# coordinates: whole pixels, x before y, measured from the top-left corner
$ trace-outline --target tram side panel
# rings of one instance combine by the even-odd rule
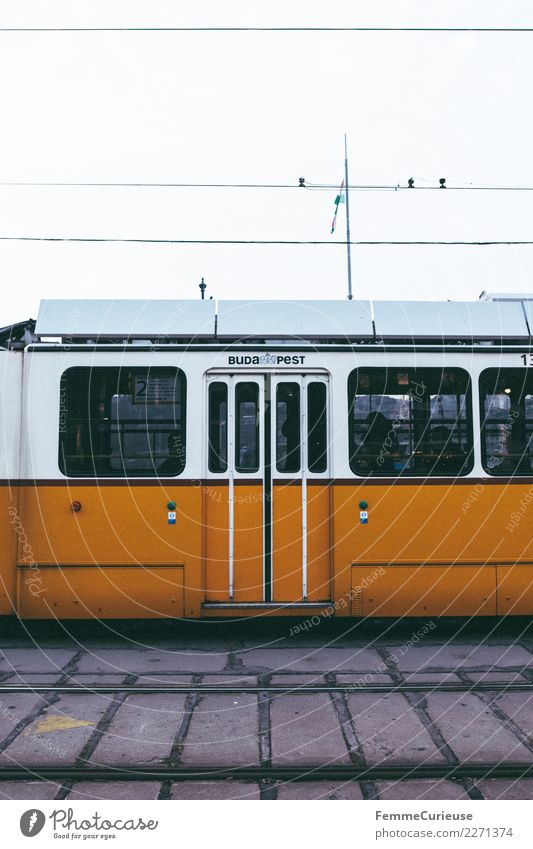
[[[68,478],[58,470],[58,434],[67,400],[60,395],[60,379],[66,368],[79,365],[91,367],[95,357],[81,353],[36,353],[31,354],[25,393],[24,469],[25,484],[21,492],[20,511],[33,556],[41,574],[42,590],[38,597],[30,592],[27,582],[27,569],[20,544],[18,551],[18,613],[27,618],[146,618],[196,616],[200,614],[201,595],[202,489],[196,477],[157,480],[153,478]],[[124,368],[124,355],[98,355],[97,366]],[[146,355],[131,354],[131,366],[147,366]]]
[[[465,512],[461,511],[468,488],[463,485],[438,485],[427,482],[401,486],[364,484],[358,486],[344,485],[334,487],[337,574],[349,572],[350,609],[354,616],[450,616],[495,615],[497,611],[497,558],[501,540],[501,527],[491,516],[492,506]],[[363,499],[367,504],[367,519],[362,523],[358,504]],[[522,545],[516,539],[514,547],[515,557],[520,558]]]
[[[524,482],[501,483],[490,479],[468,479],[460,482],[438,485],[429,480],[421,484],[394,486],[368,484],[336,486],[334,497],[336,574],[338,582],[344,577],[344,592],[350,592],[351,611],[355,615],[372,616],[466,616],[506,614],[524,615],[533,613],[533,543],[527,518],[514,528],[511,524],[523,505],[531,501],[531,484]],[[360,520],[358,503],[362,498],[368,503],[368,521],[364,525]]]
[[[530,615],[533,611],[533,544],[529,512],[533,506],[532,478],[522,467],[518,473],[500,477],[487,472],[482,463],[481,416],[486,408],[481,404],[479,388],[487,369],[494,367],[494,357],[477,353],[475,361],[467,363],[472,383],[472,423],[475,454],[473,467],[467,475],[436,474],[416,477],[377,475],[373,477],[356,476],[345,462],[343,446],[349,442],[340,404],[336,409],[338,426],[336,475],[333,484],[334,597],[337,615],[372,616],[427,616]],[[525,378],[521,358],[514,354],[497,357],[506,392],[512,392],[515,382],[521,389]],[[407,371],[411,364],[406,353],[387,363],[388,374]],[[445,368],[451,370],[465,368],[464,357],[450,357]],[[424,364],[443,369],[440,357],[426,355]],[[339,374],[336,397],[342,397],[345,383]],[[364,370],[367,374],[380,363],[373,360]],[[509,430],[504,421],[498,424],[498,433]],[[490,456],[484,461],[490,469]]]
[[[20,576],[25,567],[19,550],[19,611],[21,616],[31,618],[146,618],[195,616],[199,615],[199,560],[201,500],[199,488],[190,486],[165,491],[164,485],[130,486],[81,485],[74,481],[66,486],[37,482],[23,487],[21,508],[28,536],[34,541],[33,550],[42,578],[43,592],[36,598],[28,592],[27,581]],[[179,530],[168,524],[166,503],[169,496],[173,499]],[[79,513],[74,512],[72,506],[76,501],[82,506]]]
[[[20,432],[21,422],[22,376],[23,353],[3,350],[0,353],[0,393],[1,397],[0,456],[0,477],[1,483],[0,506],[1,515],[0,528],[0,615],[9,615],[14,613],[16,608],[16,573],[15,569],[18,538],[22,555],[31,562],[31,550],[28,543],[27,531],[21,518],[19,508]],[[32,569],[29,574],[28,591],[39,592],[39,573]]]

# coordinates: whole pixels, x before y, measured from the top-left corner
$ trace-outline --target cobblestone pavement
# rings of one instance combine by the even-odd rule
[[[443,631],[439,625],[416,640],[418,624],[404,625],[401,633],[385,626],[383,633],[352,636],[339,627],[318,629],[297,641],[289,638],[289,624],[278,625],[256,637],[252,628],[217,631],[215,623],[197,623],[183,634],[140,624],[124,636],[105,628],[94,634],[87,628],[76,634],[41,628],[38,634],[5,633],[0,640],[0,684],[28,684],[28,692],[17,694],[0,693],[0,766],[84,766],[127,765],[204,767],[237,766],[440,764],[533,761],[533,692],[504,692],[507,682],[533,682],[533,640],[520,624],[509,635],[487,627],[477,634]],[[473,799],[533,799],[533,780],[423,780],[406,778],[395,781],[349,781],[247,782],[238,780],[180,781],[83,781],[59,783],[39,781],[0,781],[0,798],[13,799]],[[122,684],[196,684],[243,686],[348,685],[347,693],[223,694],[95,694],[93,686]],[[398,684],[404,682],[427,684],[427,692],[358,693],[360,684]],[[494,691],[445,692],[434,689],[441,682],[480,682],[494,683]],[[31,685],[77,685],[84,690],[82,695],[31,692]]]

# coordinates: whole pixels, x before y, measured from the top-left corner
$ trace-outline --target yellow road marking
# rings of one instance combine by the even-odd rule
[[[77,719],[65,716],[50,715],[36,720],[23,732],[23,736],[27,736],[34,733],[39,734],[53,733],[57,731],[70,729],[78,727],[94,725],[94,722]]]

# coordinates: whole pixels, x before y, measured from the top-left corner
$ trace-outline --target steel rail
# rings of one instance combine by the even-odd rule
[[[55,693],[59,695],[108,694],[123,693],[144,695],[149,694],[203,694],[228,695],[237,694],[306,695],[324,693],[352,693],[389,694],[407,692],[411,693],[424,692],[491,692],[495,691],[514,692],[533,692],[533,682],[461,682],[426,683],[372,684],[359,684],[355,682],[351,684],[327,685],[221,685],[198,684],[146,685],[92,685],[88,684],[68,685],[17,685],[0,684],[0,694],[46,694]]]
[[[351,780],[366,781],[382,780],[491,778],[510,779],[531,778],[533,774],[533,762],[508,762],[464,763],[414,764],[405,763],[368,765],[334,765],[328,764],[276,766],[248,765],[244,766],[208,765],[200,767],[131,765],[83,766],[56,765],[0,767],[0,781],[36,780],[79,781],[122,781],[153,780],[192,781],[196,780],[211,781],[230,779],[265,781],[311,781],[326,780],[347,781]]]

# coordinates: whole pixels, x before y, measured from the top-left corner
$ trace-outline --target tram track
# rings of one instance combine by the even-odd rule
[[[81,766],[56,765],[0,767],[0,781],[81,781],[85,782],[112,781],[218,781],[232,779],[243,781],[296,781],[360,781],[425,780],[504,779],[517,780],[533,777],[533,762],[499,762],[446,764],[383,763],[372,765],[346,765],[314,764],[279,766],[249,766],[209,765],[200,767],[131,765]]]
[[[386,695],[400,693],[430,693],[456,692],[460,693],[481,692],[533,692],[533,682],[459,682],[431,682],[376,684],[295,685],[255,685],[165,684],[144,685],[128,684],[98,685],[85,684],[69,685],[0,684],[0,694],[33,694],[82,695],[86,694],[107,695],[122,693],[137,695],[159,694],[164,695],[180,694],[211,695],[232,695],[236,694],[259,695],[306,695],[330,693],[348,694],[355,693]]]
[[[463,757],[447,753],[440,740],[433,741],[443,756],[434,762],[383,761],[367,763],[364,755],[352,756],[352,743],[347,743],[352,763],[335,763],[336,754],[329,762],[319,762],[320,752],[315,763],[297,763],[283,765],[277,764],[269,743],[257,763],[233,765],[231,751],[227,762],[183,766],[174,753],[156,763],[139,763],[133,750],[124,762],[91,763],[92,754],[101,737],[108,733],[109,717],[104,727],[96,729],[100,736],[78,753],[74,763],[27,763],[10,759],[8,750],[4,754],[4,762],[0,767],[0,781],[34,781],[55,782],[66,786],[80,782],[120,782],[157,781],[168,786],[173,782],[182,782],[238,780],[242,782],[259,782],[264,789],[277,782],[367,782],[419,780],[453,780],[470,782],[483,779],[519,780],[533,777],[533,758],[529,759],[526,750],[515,760],[510,760],[508,752],[499,761],[490,751],[478,762],[463,752]],[[231,683],[137,683],[133,680],[110,684],[76,682],[52,684],[10,683],[5,680],[0,686],[0,703],[2,695],[30,694],[56,700],[62,696],[109,696],[111,703],[121,704],[116,708],[111,704],[112,717],[129,696],[172,695],[193,697],[197,703],[200,696],[255,695],[269,705],[279,696],[319,696],[330,695],[336,704],[335,696],[364,693],[378,697],[396,694],[465,693],[489,693],[495,696],[516,692],[533,693],[533,681],[400,681],[365,683],[270,684],[270,676],[260,676],[257,684],[239,684],[234,677],[227,676]],[[270,733],[270,720],[267,715],[263,727]],[[243,676],[249,683],[251,675]]]

